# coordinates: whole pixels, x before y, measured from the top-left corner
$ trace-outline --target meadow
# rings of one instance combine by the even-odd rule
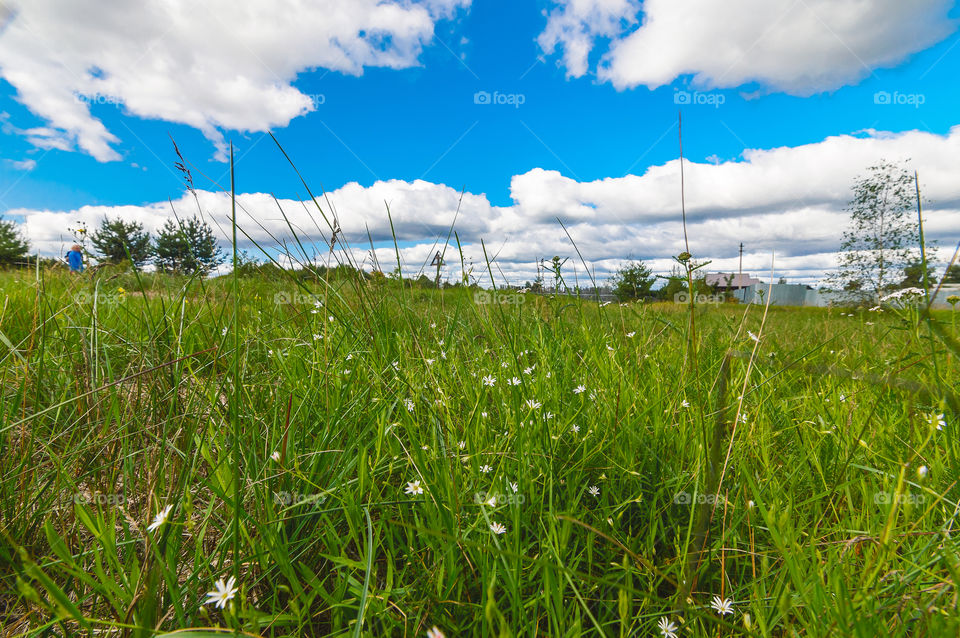
[[[0,634],[32,636],[208,636],[217,628],[261,636],[947,636],[960,634],[957,585],[960,578],[957,324],[949,310],[925,315],[914,306],[868,309],[618,303],[534,295],[480,296],[470,288],[420,289],[390,279],[349,276],[187,278],[109,270],[75,276],[52,269],[0,274]]]

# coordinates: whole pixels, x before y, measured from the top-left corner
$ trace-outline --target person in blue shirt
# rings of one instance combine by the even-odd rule
[[[71,272],[82,272],[84,268],[83,260],[82,247],[75,243],[66,254],[67,261]]]

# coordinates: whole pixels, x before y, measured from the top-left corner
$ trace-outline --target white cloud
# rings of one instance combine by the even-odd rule
[[[277,0],[266,3],[255,0],[146,0],[142,2],[104,2],[100,0],[12,0],[13,17],[0,35],[0,76],[16,89],[19,101],[49,124],[26,131],[27,139],[40,148],[80,149],[101,161],[121,159],[115,147],[121,140],[90,113],[91,104],[113,104],[136,116],[186,124],[199,129],[223,151],[222,129],[259,132],[288,124],[291,119],[313,110],[318,100],[291,86],[298,73],[319,67],[348,74],[361,75],[365,67],[405,68],[416,65],[422,48],[432,40],[436,20],[448,17],[471,0],[382,1],[378,0]]]
[[[565,0],[551,12],[539,42],[548,54],[561,45],[569,75],[578,76],[585,74],[587,57],[600,37],[613,39],[597,70],[598,77],[620,89],[643,85],[653,89],[670,83],[679,77],[690,75],[696,88],[729,88],[755,82],[768,89],[804,96],[860,81],[875,68],[895,66],[911,54],[931,46],[951,33],[956,25],[947,15],[953,0],[728,0],[720,3],[714,0],[644,0],[641,26],[628,33],[625,29],[636,21],[640,9],[625,0]]]
[[[854,178],[882,159],[897,161],[912,158],[910,165],[918,171],[925,203],[927,235],[945,246],[954,246],[960,222],[960,185],[954,177],[955,158],[960,155],[960,125],[944,136],[915,131],[895,134],[874,132],[862,137],[842,135],[804,146],[748,150],[739,161],[685,164],[688,229],[691,251],[698,259],[713,259],[710,270],[736,269],[739,242],[745,245],[744,268],[767,277],[775,253],[776,275],[811,283],[832,266],[848,217],[844,211]],[[677,161],[650,167],[644,174],[582,183],[553,171],[536,168],[511,180],[512,206],[494,207],[484,194],[465,193],[456,224],[467,266],[481,282],[488,280],[482,238],[496,278],[507,277],[513,283],[534,278],[536,259],[569,255],[568,271],[585,282],[584,267],[556,218],[562,219],[591,270],[603,280],[626,258],[641,258],[659,272],[669,272],[673,256],[684,250]],[[379,246],[373,253],[386,271],[397,265],[387,207],[388,203],[405,273],[417,273],[443,245],[457,210],[460,192],[446,185],[421,181],[388,180],[365,187],[351,182],[328,194],[356,262],[371,265],[368,233]],[[239,226],[262,246],[275,252],[297,253],[288,224],[308,247],[300,261],[328,255],[329,229],[311,202],[280,200],[279,205],[266,193],[240,194]],[[167,202],[144,206],[84,207],[74,211],[10,210],[11,216],[25,218],[28,237],[43,254],[59,254],[73,239],[63,230],[83,220],[93,230],[104,216],[136,219],[155,232],[172,213]],[[198,191],[199,208],[227,241],[230,225],[230,202],[227,194]],[[193,215],[198,203],[188,192],[172,203],[179,216]],[[459,279],[460,261],[455,245],[448,248],[446,275]],[[252,241],[243,238],[240,248],[252,248]],[[319,200],[332,222],[327,200]]]
[[[9,164],[16,170],[26,171],[30,171],[34,169],[37,164],[36,160],[31,159],[19,160],[9,160],[8,158],[7,163]]]

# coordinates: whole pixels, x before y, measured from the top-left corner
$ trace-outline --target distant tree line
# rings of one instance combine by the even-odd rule
[[[224,255],[216,240],[213,230],[207,223],[196,216],[183,220],[168,219],[162,228],[152,238],[140,222],[129,222],[119,219],[103,218],[97,230],[89,236],[94,255],[102,263],[116,264],[127,261],[139,269],[151,262],[161,272],[186,274],[207,273],[224,262]],[[28,263],[29,244],[16,224],[0,217],[0,267]]]

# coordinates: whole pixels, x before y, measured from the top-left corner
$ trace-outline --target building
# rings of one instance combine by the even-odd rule
[[[748,274],[726,273],[708,273],[705,277],[705,282],[708,286],[715,287],[718,292],[730,292],[743,289],[753,285],[757,285],[762,284],[761,280],[752,277]]]

